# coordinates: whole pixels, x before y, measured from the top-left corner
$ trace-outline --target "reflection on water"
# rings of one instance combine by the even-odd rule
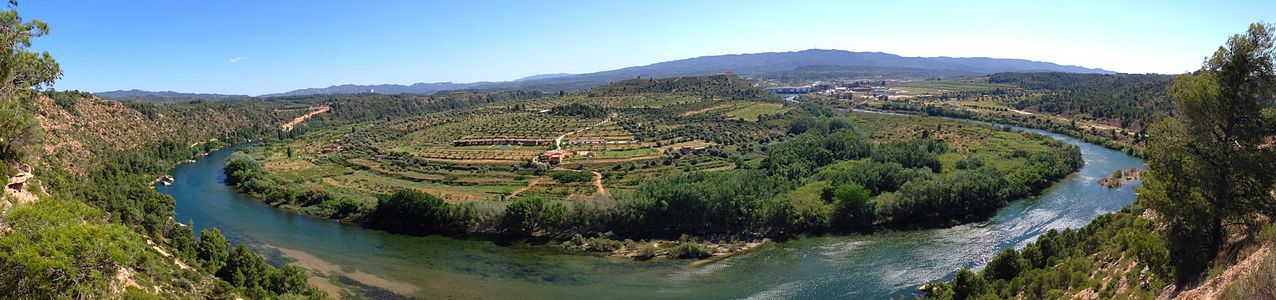
[[[394,235],[276,209],[249,199],[224,185],[222,166],[231,150],[218,151],[172,171],[177,180],[172,185],[155,187],[177,199],[177,219],[193,221],[197,229],[218,227],[234,242],[246,243],[270,255],[274,262],[294,262],[325,274],[336,274],[352,284],[421,297],[506,298],[762,298],[879,298],[909,294],[921,284],[951,276],[958,268],[980,266],[1005,247],[1021,247],[1050,229],[1082,227],[1098,215],[1120,209],[1134,200],[1132,188],[1105,189],[1095,182],[1114,171],[1143,165],[1142,161],[1122,153],[1059,135],[1030,129],[1079,146],[1087,165],[1038,197],[1015,201],[984,222],[930,230],[880,232],[870,235],[809,237],[761,247],[751,252],[702,265],[681,261],[636,262],[617,258],[569,255],[530,245],[501,246],[484,241]]]

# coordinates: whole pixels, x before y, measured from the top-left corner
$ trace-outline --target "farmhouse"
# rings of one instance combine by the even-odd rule
[[[545,152],[538,156],[537,161],[548,164],[554,166],[561,164],[564,159],[569,156],[574,154],[574,151],[566,150],[551,150]]]

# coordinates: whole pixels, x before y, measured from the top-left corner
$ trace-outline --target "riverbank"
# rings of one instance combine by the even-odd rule
[[[1146,171],[1139,168],[1129,168],[1131,169],[1119,170],[1108,176],[1100,179],[1098,183],[1102,186],[1109,188],[1117,188],[1134,181],[1141,180],[1144,176]]]
[[[369,274],[394,283],[381,289],[397,288],[406,296],[504,299],[517,298],[586,298],[604,294],[620,298],[742,298],[754,296],[824,298],[910,298],[917,285],[950,277],[957,268],[981,265],[1002,249],[1029,242],[1050,229],[1080,228],[1102,213],[1114,211],[1135,199],[1129,186],[1107,190],[1094,181],[1117,170],[1140,166],[1143,162],[1121,153],[1061,135],[1023,128],[1080,146],[1087,165],[1034,197],[1013,202],[982,222],[931,229],[907,230],[882,230],[870,235],[831,235],[799,237],[781,242],[772,242],[735,254],[695,261],[655,259],[636,264],[632,259],[555,251],[553,245],[500,242],[432,236],[421,237],[397,235],[280,210],[248,198],[222,183],[224,161],[233,149],[213,153],[195,163],[181,165],[172,172],[177,181],[171,186],[160,186],[156,189],[177,199],[178,220],[193,221],[196,230],[218,227],[232,240],[272,253],[261,245],[282,245],[339,267],[342,274]],[[358,281],[365,277],[338,275],[327,278],[340,285],[348,281],[369,286],[379,281]],[[274,264],[299,262],[284,254],[269,256]],[[415,289],[398,288],[403,283]]]
[[[1030,122],[1019,119],[1008,117],[940,107],[922,106],[868,106],[860,105],[856,110],[875,112],[894,113],[910,115],[921,115],[1008,125],[1036,129],[1080,139],[1088,143],[1094,144],[1140,158],[1146,158],[1143,148],[1138,145],[1127,144],[1102,136],[1087,133],[1064,124],[1059,124],[1051,122],[1045,123]],[[1016,113],[1014,118],[1032,117],[1032,115],[1022,115]]]
[[[769,149],[754,159],[753,167],[717,172],[692,172],[647,179],[620,196],[583,199],[548,199],[536,195],[498,201],[460,201],[442,194],[401,187],[380,187],[353,197],[349,185],[332,188],[330,178],[306,176],[292,168],[271,169],[267,167],[315,164],[313,160],[293,157],[291,148],[272,144],[254,148],[246,153],[230,155],[224,168],[225,183],[269,205],[293,211],[395,233],[498,241],[523,240],[531,243],[556,245],[575,239],[571,252],[611,255],[629,240],[649,239],[649,244],[681,245],[685,237],[715,243],[713,251],[689,242],[686,255],[660,248],[632,246],[614,256],[646,260],[654,257],[699,258],[701,252],[736,252],[738,241],[783,240],[807,234],[844,233],[941,228],[982,221],[1013,201],[1037,195],[1085,165],[1078,147],[1042,135],[1012,131],[1007,127],[972,125],[960,120],[856,114],[839,126],[865,126],[866,131],[812,129],[766,145]],[[332,176],[367,178],[380,170],[357,170],[327,171]],[[816,162],[806,155],[792,154],[833,149],[839,154]],[[808,166],[805,171],[789,168],[794,164]],[[336,161],[346,159],[335,154],[325,159]],[[602,176],[593,173],[596,187]],[[385,180],[377,185],[399,183]],[[580,243],[587,238],[598,242]]]
[[[628,239],[621,241],[603,237],[587,238],[577,235],[569,240],[557,244],[566,249],[587,253],[594,253],[640,261],[644,261],[657,258],[676,259],[691,259],[700,260],[716,258],[723,258],[743,253],[772,242],[770,238],[765,238],[749,240],[702,240],[688,235],[679,240],[646,240],[636,241]]]

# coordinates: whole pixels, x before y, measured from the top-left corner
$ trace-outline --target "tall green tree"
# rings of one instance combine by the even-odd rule
[[[1266,24],[1252,24],[1245,34],[1233,36],[1206,61],[1200,70],[1177,78],[1169,90],[1175,106],[1175,117],[1166,119],[1152,127],[1147,149],[1150,171],[1139,199],[1160,214],[1169,227],[1167,234],[1170,241],[1171,262],[1175,267],[1176,279],[1183,284],[1201,274],[1215,257],[1224,241],[1229,225],[1252,223],[1255,213],[1276,216],[1276,202],[1271,193],[1276,177],[1276,152],[1268,143],[1268,138],[1276,134],[1276,118],[1264,114],[1264,107],[1271,106],[1276,92],[1276,69],[1273,65],[1273,28]]]
[[[221,269],[226,263],[227,253],[230,249],[230,245],[219,229],[215,228],[211,230],[201,230],[201,234],[195,248],[198,260],[204,263],[210,273],[215,273]]]
[[[833,189],[831,193],[832,203],[834,206],[833,216],[832,220],[835,225],[844,229],[867,226],[871,226],[875,215],[873,202],[871,202],[870,191],[859,184],[853,183],[848,183],[840,185]]]
[[[0,162],[13,162],[22,158],[24,149],[34,141],[36,134],[35,124],[29,102],[34,90],[50,85],[62,75],[59,65],[47,52],[36,52],[28,50],[32,39],[49,33],[47,24],[39,20],[26,21],[17,14],[17,0],[10,0],[7,9],[0,12],[0,69]]]

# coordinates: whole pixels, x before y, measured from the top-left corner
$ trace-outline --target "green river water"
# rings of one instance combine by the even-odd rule
[[[735,299],[739,298],[768,299],[810,298],[867,299],[908,296],[921,284],[950,277],[961,267],[979,267],[1003,248],[1023,246],[1050,229],[1079,228],[1101,214],[1117,210],[1135,200],[1131,185],[1117,189],[1102,188],[1096,181],[1116,170],[1143,166],[1143,161],[1119,152],[1057,134],[1018,128],[1047,135],[1080,146],[1086,165],[1037,197],[1016,200],[986,221],[939,229],[879,232],[869,235],[807,237],[780,243],[772,243],[746,253],[710,262],[656,260],[641,262],[615,258],[561,253],[543,245],[499,245],[491,241],[397,235],[279,210],[249,198],[224,184],[223,163],[233,149],[220,150],[171,171],[176,180],[171,186],[156,186],[157,190],[176,198],[177,220],[194,222],[196,230],[217,227],[234,242],[245,243],[267,255],[273,263],[294,263],[326,274],[345,288],[359,289],[361,295],[376,298],[403,296],[419,298],[554,299],[567,298],[612,299]]]

